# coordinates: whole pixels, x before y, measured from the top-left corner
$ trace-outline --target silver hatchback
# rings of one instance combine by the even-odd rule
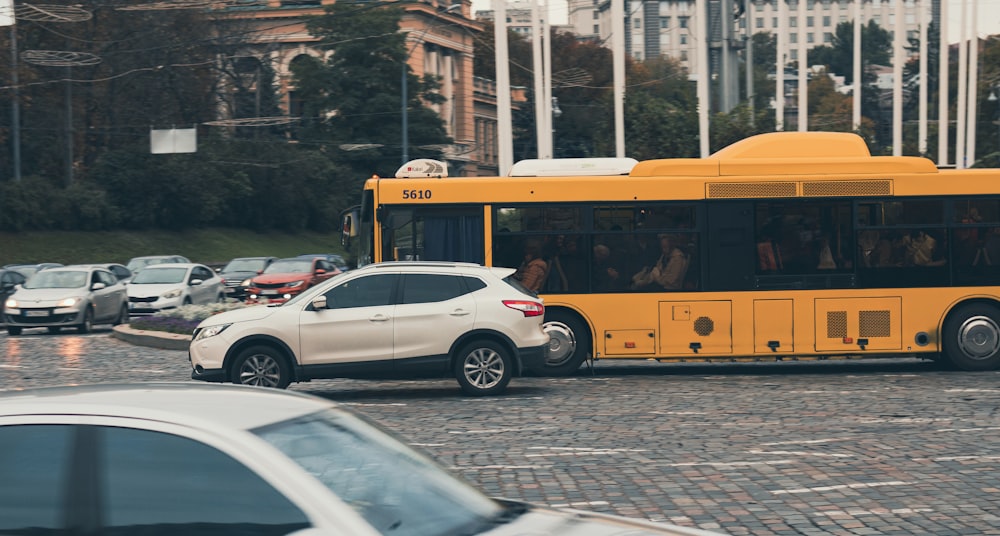
[[[128,320],[128,300],[126,288],[109,270],[91,265],[75,265],[44,270],[35,274],[6,299],[3,307],[7,332],[11,335],[20,335],[25,328],[44,327],[54,333],[65,327],[75,327],[81,333],[90,332],[94,324],[120,324]]]

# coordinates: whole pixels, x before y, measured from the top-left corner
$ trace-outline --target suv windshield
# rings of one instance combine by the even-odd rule
[[[260,428],[252,431],[296,462],[352,507],[381,533],[397,536],[429,536],[466,533],[470,527],[480,527],[503,512],[503,508],[466,483],[454,477],[428,458],[410,449],[387,433],[360,418],[334,410],[327,410]]]

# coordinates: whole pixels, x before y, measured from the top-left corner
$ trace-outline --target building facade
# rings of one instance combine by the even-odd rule
[[[696,49],[702,39],[697,35],[698,15],[694,0],[625,0],[626,53],[639,61],[658,56],[668,56],[679,60],[693,74],[698,72]],[[851,0],[806,0],[806,15],[801,21],[799,15],[799,0],[787,0],[785,25],[789,47],[785,60],[790,63],[798,61],[798,42],[804,41],[807,49],[820,45],[831,45],[837,24],[854,20],[855,3]],[[780,28],[778,0],[754,0],[744,3],[736,2],[738,17],[732,18],[731,39],[744,41],[749,34],[764,32],[776,34]],[[569,0],[568,20],[575,33],[582,37],[608,41],[611,35],[610,0]],[[895,27],[895,0],[862,1],[862,21],[873,21],[891,33]],[[932,5],[927,1],[904,0],[902,16],[908,37],[915,37],[919,31],[920,9],[927,9],[929,21]],[[716,15],[708,23],[710,40],[720,39],[723,18]],[[711,14],[719,13],[710,0],[706,3]]]
[[[453,175],[477,175],[479,162],[475,159],[477,143],[475,117],[473,68],[474,36],[482,31],[482,24],[471,19],[471,0],[422,0],[398,4],[404,11],[399,30],[407,35],[408,64],[413,73],[419,77],[429,74],[438,77],[443,103],[431,105],[444,121],[447,134],[453,139],[453,144],[441,148]],[[336,0],[238,0],[235,5],[225,8],[225,22],[250,37],[245,65],[241,70],[253,74],[253,60],[268,63],[276,73],[282,108],[293,117],[300,113],[301,107],[297,100],[291,74],[291,65],[302,56],[325,58],[330,52],[317,47],[317,39],[308,33],[304,18],[322,14],[324,6],[333,4]]]

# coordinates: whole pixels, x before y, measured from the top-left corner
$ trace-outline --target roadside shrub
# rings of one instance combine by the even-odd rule
[[[226,311],[246,307],[247,305],[241,302],[226,302],[224,303],[215,303],[204,305],[186,305],[173,309],[166,310],[147,317],[140,317],[131,320],[129,326],[134,329],[190,335],[198,324],[203,320],[211,316]]]

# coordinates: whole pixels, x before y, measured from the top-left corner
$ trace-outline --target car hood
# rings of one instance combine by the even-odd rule
[[[88,294],[88,290],[81,288],[30,289],[20,288],[11,297],[30,306],[35,304],[41,305],[76,296],[83,297]]]
[[[128,296],[133,297],[145,297],[158,296],[170,291],[185,288],[187,285],[183,283],[163,284],[138,284],[131,281],[127,287]]]
[[[269,316],[279,308],[260,305],[254,305],[227,311],[213,315],[202,321],[198,327],[260,320]]]
[[[305,281],[311,279],[311,274],[295,273],[277,273],[275,274],[263,274],[253,278],[253,283],[272,284],[287,283],[297,281]]]
[[[561,510],[532,506],[523,514],[510,521],[484,533],[490,536],[537,536],[541,535],[558,536],[652,536],[656,535],[697,536],[716,536],[720,534],[697,529],[597,513],[574,510]]]
[[[257,271],[231,271],[229,272],[219,272],[217,275],[222,278],[227,280],[242,279],[240,280],[258,276]]]

